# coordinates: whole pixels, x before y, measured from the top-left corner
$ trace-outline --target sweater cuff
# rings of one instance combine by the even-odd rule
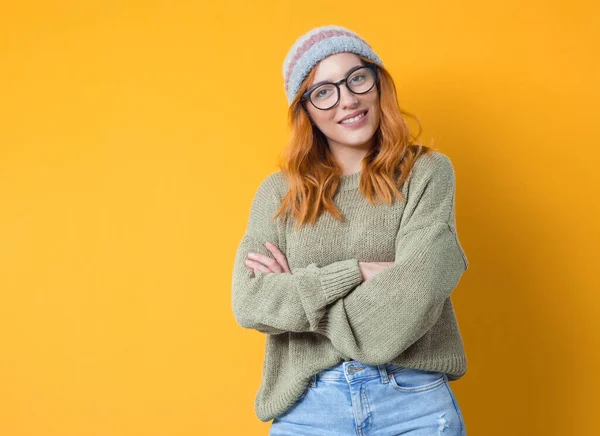
[[[322,290],[328,305],[343,297],[363,281],[357,258],[346,260],[335,262],[323,268],[319,276]]]

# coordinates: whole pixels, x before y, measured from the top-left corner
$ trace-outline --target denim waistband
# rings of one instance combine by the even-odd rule
[[[311,378],[311,386],[316,386],[317,380],[345,380],[350,383],[354,380],[359,380],[380,377],[383,384],[389,382],[389,371],[390,367],[388,364],[376,365],[370,365],[354,360],[341,362],[331,367],[314,374]]]

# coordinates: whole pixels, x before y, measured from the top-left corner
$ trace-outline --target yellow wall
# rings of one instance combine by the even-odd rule
[[[281,65],[287,50],[299,35],[317,25],[338,24],[355,30],[369,41],[394,75],[403,108],[418,115],[425,128],[422,138],[450,156],[457,173],[457,224],[471,266],[453,296],[470,366],[465,378],[452,384],[471,435],[580,435],[597,433],[599,300],[598,163],[598,9],[589,1],[483,1],[277,2],[108,1],[70,2],[14,2],[4,5],[0,20],[0,435],[84,436],[266,435],[270,426],[254,416],[254,398],[260,382],[265,336],[237,326],[231,312],[230,283],[234,252],[244,230],[252,197],[260,181],[275,168],[275,159],[288,137]]]

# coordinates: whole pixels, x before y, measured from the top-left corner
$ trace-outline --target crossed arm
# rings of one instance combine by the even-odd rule
[[[252,251],[266,256],[273,251],[267,251],[262,242],[278,240],[275,226],[261,227],[256,220],[265,219],[264,211],[273,209],[262,207],[273,194],[263,197],[263,193],[268,192],[268,181],[263,182],[253,204],[249,226],[236,255],[233,288],[233,303],[234,313],[239,324],[269,334],[308,331],[326,336],[341,353],[354,359],[373,364],[386,363],[401,353],[430,329],[438,319],[445,301],[456,286],[468,264],[455,230],[454,206],[455,184],[452,164],[446,156],[439,154],[422,161],[409,186],[409,193],[396,241],[396,259],[392,265],[363,282],[357,259],[350,259],[330,264],[320,268],[313,264],[306,267],[278,273],[253,268],[245,263],[248,253]]]

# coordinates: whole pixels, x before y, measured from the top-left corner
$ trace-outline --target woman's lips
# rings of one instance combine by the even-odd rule
[[[368,115],[368,111],[369,110],[365,111],[363,116],[358,120],[352,123],[337,123],[339,124],[343,127],[348,128],[353,128],[362,126],[366,121],[366,119]]]

